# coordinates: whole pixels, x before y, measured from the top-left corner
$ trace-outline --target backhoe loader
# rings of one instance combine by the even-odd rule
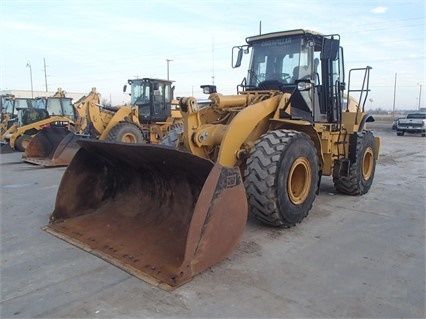
[[[75,132],[69,132],[55,128],[47,128],[39,132],[30,143],[24,155],[24,161],[45,166],[67,166],[80,147],[77,141],[84,139],[93,139],[131,143],[159,143],[168,132],[170,128],[181,129],[183,125],[179,124],[181,116],[179,111],[171,108],[178,103],[173,102],[173,89],[171,81],[158,79],[142,78],[142,79],[127,80],[131,87],[131,104],[118,107],[106,107],[100,105],[100,97],[94,88],[89,94],[76,103],[75,107],[79,115]],[[126,84],[123,91],[127,90]]]
[[[24,152],[34,135],[43,128],[51,125],[65,127],[73,124],[76,119],[76,115],[71,102],[73,99],[65,97],[65,92],[59,88],[57,92],[52,96],[48,97],[40,97],[29,100],[25,99],[29,106],[22,108],[17,107],[17,115],[9,124],[7,130],[1,134],[2,153],[13,151],[15,150]]]
[[[86,115],[89,107],[100,108],[100,94],[96,92],[96,88],[92,88],[88,95],[82,96],[76,103],[72,104],[76,114],[76,119],[72,128],[65,127],[51,126],[45,127],[35,134],[27,146],[22,157],[24,161],[35,164],[52,163],[56,163],[59,165],[64,162],[68,163],[79,147],[77,145],[73,140],[74,135],[83,136],[89,130]]]
[[[32,98],[19,98],[14,95],[10,94],[0,95],[0,111],[1,115],[0,132],[0,136],[4,134],[16,121],[15,120],[17,117],[19,109],[28,108],[32,108],[34,105],[36,100]]]
[[[177,145],[135,145],[94,141],[80,141],[81,148],[65,171],[59,187],[54,210],[44,230],[117,266],[133,275],[161,288],[171,290],[182,285],[199,273],[226,258],[237,246],[244,231],[248,212],[269,226],[291,227],[301,222],[308,214],[319,191],[321,176],[332,176],[336,190],[348,195],[361,195],[368,192],[372,184],[381,141],[366,129],[366,123],[375,120],[363,111],[369,89],[370,67],[350,70],[347,85],[339,34],[327,35],[305,30],[291,30],[248,37],[245,45],[233,48],[232,67],[240,66],[244,54],[251,52],[248,74],[238,86],[236,95],[217,94],[215,86],[203,86],[210,98],[202,100],[191,97],[180,98],[180,105],[184,128]],[[349,110],[349,103],[344,103],[344,90],[347,97],[358,91],[359,97],[354,113]],[[353,74],[362,74],[360,87],[351,88]]]
[[[0,114],[1,118],[0,125],[0,136],[12,125],[12,121],[11,121],[16,115],[17,110],[15,108],[15,96],[10,94],[5,94],[7,95],[1,95],[0,98]]]

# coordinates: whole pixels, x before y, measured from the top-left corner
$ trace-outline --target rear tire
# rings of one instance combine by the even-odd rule
[[[351,164],[348,175],[346,176],[341,176],[333,177],[333,180],[335,188],[338,192],[349,195],[362,195],[368,192],[373,182],[375,172],[377,153],[373,134],[369,131],[363,131],[361,135],[356,139],[357,143],[356,148],[356,162]]]
[[[120,122],[112,128],[108,135],[106,139],[108,141],[112,141],[126,143],[144,143],[146,142],[142,131],[139,127],[132,123],[128,122]]]
[[[25,152],[25,150],[30,142],[32,138],[31,136],[24,134],[16,138],[14,148],[19,151],[21,152]]]
[[[319,174],[318,158],[315,147],[309,136],[304,133],[290,130],[276,130],[263,135],[256,143],[250,153],[245,172],[245,186],[248,199],[250,213],[263,222],[275,226],[291,227],[300,222],[307,216],[315,198],[318,184]]]
[[[179,142],[179,138],[180,136],[183,132],[183,123],[175,123],[170,126],[169,132],[165,135],[160,144],[163,145],[175,148],[177,148]]]

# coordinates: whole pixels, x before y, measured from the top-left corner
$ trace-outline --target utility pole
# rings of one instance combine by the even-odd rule
[[[33,97],[33,85],[32,74],[32,70],[30,62],[27,62],[26,68],[27,67],[29,67],[30,71],[30,77],[31,85],[31,89],[32,99]]]
[[[212,43],[212,84],[214,85],[215,78],[214,71],[214,38],[213,36]]]
[[[174,61],[171,59],[166,59],[167,65],[167,80],[169,80],[169,62]]]
[[[44,62],[44,67],[45,83],[45,88],[46,92],[48,92],[47,77],[46,67],[46,63],[45,58],[43,58]]]
[[[396,93],[396,89],[397,77],[397,73],[395,73],[394,89],[393,107],[393,117],[395,117],[395,109]]]
[[[418,108],[420,112],[421,106],[421,98],[422,88],[422,84],[419,84],[418,82],[419,87],[420,86],[419,93],[419,97],[418,100],[419,98]]]

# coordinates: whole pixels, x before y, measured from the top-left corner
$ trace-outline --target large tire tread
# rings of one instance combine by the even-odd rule
[[[374,177],[376,163],[375,159],[377,155],[376,153],[377,151],[375,147],[374,138],[373,134],[369,131],[363,131],[361,136],[357,138],[356,153],[356,161],[351,166],[347,175],[348,176],[343,176],[333,177],[334,186],[336,190],[340,193],[348,195],[361,195],[366,194],[369,190],[372,184]],[[364,154],[367,149],[372,149],[374,155],[372,159],[372,172],[368,180],[363,178],[362,170]]]
[[[133,122],[120,122],[112,128],[108,135],[105,141],[123,142],[122,139],[123,135],[127,134],[131,134],[136,139],[135,143],[144,143],[145,141],[145,137],[143,132],[137,125],[132,123]]]
[[[280,207],[280,200],[279,196],[289,196],[286,194],[282,194],[282,190],[279,185],[277,174],[279,173],[280,167],[285,160],[283,157],[289,152],[293,152],[295,143],[302,143],[314,153],[312,160],[313,182],[316,188],[318,181],[318,159],[313,142],[306,134],[297,131],[285,130],[276,130],[263,135],[256,143],[250,154],[245,172],[245,184],[249,207],[251,214],[264,223],[275,226],[290,227],[302,221],[307,216],[316,195],[311,193],[304,206],[298,215],[289,217],[286,211],[295,209],[295,207]]]

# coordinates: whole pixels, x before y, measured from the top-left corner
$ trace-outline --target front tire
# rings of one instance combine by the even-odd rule
[[[362,195],[368,192],[373,182],[376,164],[377,152],[373,134],[369,131],[363,131],[356,139],[356,160],[351,165],[347,176],[339,176],[333,177],[333,180],[335,188],[338,192],[349,195]]]
[[[315,199],[319,176],[318,158],[315,147],[309,136],[304,133],[290,130],[275,130],[262,135],[251,151],[245,172],[245,184],[248,200],[250,213],[263,222],[275,226],[291,227],[300,222],[307,216]]]
[[[132,123],[126,122],[120,122],[112,128],[108,135],[106,139],[107,141],[111,141],[127,143],[144,143],[145,141],[144,135],[142,131],[139,127]]]

